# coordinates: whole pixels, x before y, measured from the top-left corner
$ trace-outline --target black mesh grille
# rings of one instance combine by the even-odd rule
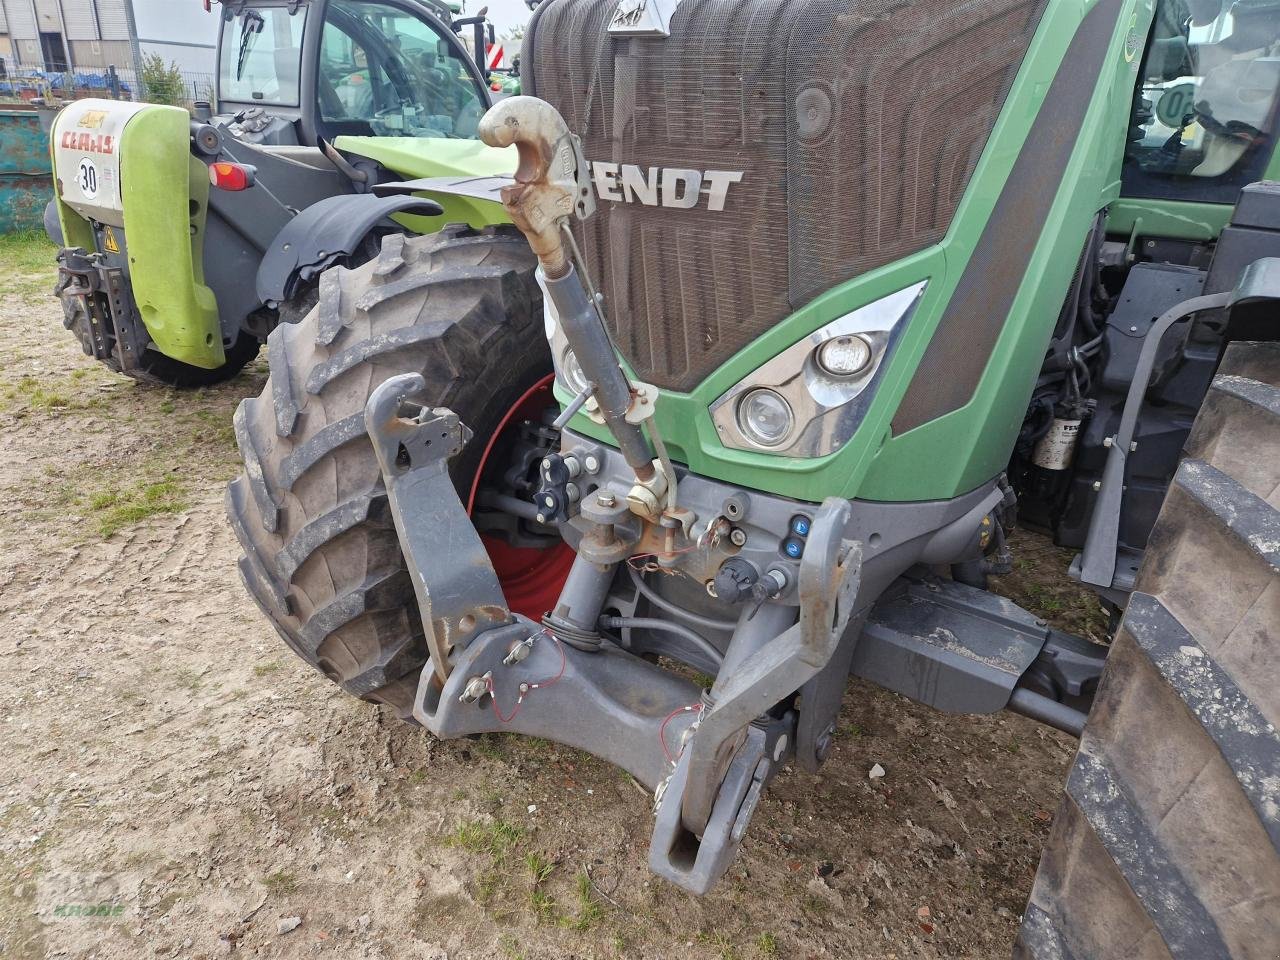
[[[839,283],[935,243],[944,235],[1037,24],[1045,0],[753,0],[685,0],[677,7],[668,39],[610,37],[606,30],[618,0],[553,0],[540,9],[528,36],[530,92],[553,103],[582,138],[588,159],[663,168],[743,171],[743,182],[731,186],[724,211],[654,207],[601,200],[598,214],[579,229],[588,267],[606,294],[612,334],[640,377],[672,390],[690,390],[730,356],[816,295]]]

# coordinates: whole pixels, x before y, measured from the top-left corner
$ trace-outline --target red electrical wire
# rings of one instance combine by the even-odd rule
[[[510,714],[504,717],[498,706],[492,676],[486,678],[486,687],[491,699],[491,704],[493,711],[499,722],[505,725],[513,721],[520,711],[525,698],[531,690],[542,689],[553,685],[562,678],[567,667],[567,657],[563,645],[555,635],[545,628],[540,633],[533,636],[544,635],[550,638],[555,644],[561,655],[561,662],[559,671],[554,677],[531,684],[521,684],[521,689],[514,708]]]
[[[677,762],[669,750],[666,742],[665,731],[669,722],[682,712],[700,712],[703,708],[703,704],[701,702],[684,706],[675,709],[665,718],[660,726],[659,733],[660,743],[664,754],[669,763],[673,765]]]

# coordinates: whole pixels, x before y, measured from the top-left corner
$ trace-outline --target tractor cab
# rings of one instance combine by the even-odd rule
[[[1130,199],[1163,202],[1189,202],[1233,206],[1243,186],[1269,177],[1277,124],[1277,91],[1280,87],[1280,2],[1270,0],[1162,0],[1142,62],[1124,167],[1122,196]]]
[[[475,58],[458,35],[468,25],[474,28],[472,41],[483,63],[486,21],[482,17],[455,20],[447,6],[410,0],[256,0],[225,4],[219,42],[216,114],[230,118],[230,132],[240,141],[272,145],[314,147],[342,136],[370,137],[475,138],[479,119],[490,104],[487,83]]]

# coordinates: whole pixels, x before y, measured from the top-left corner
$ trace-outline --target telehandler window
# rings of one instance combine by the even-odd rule
[[[1140,75],[1124,168],[1123,191],[1124,196],[1224,203],[1234,203],[1241,187],[1261,178],[1275,144],[1277,125],[1277,90],[1280,86],[1280,0],[1160,0]]]
[[[485,106],[462,51],[430,23],[393,4],[353,0],[331,0],[323,32],[318,99],[323,134],[327,137],[342,135],[475,138]]]
[[[259,103],[281,106],[299,106],[300,74],[303,30],[306,18],[306,7],[300,8],[293,13],[282,7],[247,8],[236,15],[235,24],[228,26],[221,50],[220,75],[220,94],[222,99],[236,102]]]

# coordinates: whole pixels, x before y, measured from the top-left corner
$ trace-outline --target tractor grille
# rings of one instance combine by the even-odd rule
[[[540,8],[526,36],[527,90],[555,105],[583,141],[588,160],[652,167],[744,172],[743,180],[729,188],[724,210],[680,209],[600,200],[598,215],[578,227],[589,270],[606,295],[609,320],[616,342],[641,378],[668,389],[687,391],[755,338],[826,289],[940,241],[946,231],[1040,18],[1046,0],[683,0],[676,9],[669,39],[612,37],[606,32],[618,0],[551,0]]]

